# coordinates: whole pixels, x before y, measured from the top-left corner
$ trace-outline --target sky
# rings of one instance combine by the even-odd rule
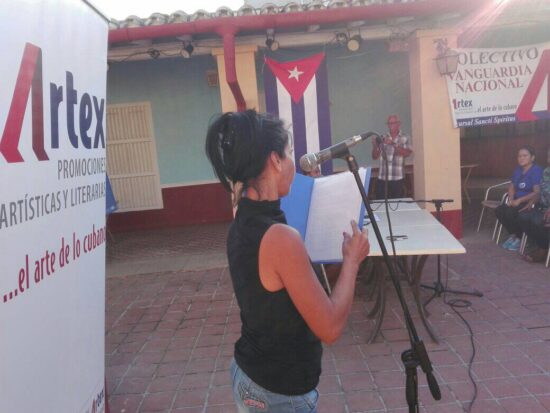
[[[244,0],[152,0],[148,1],[138,0],[90,0],[90,3],[97,7],[103,13],[108,17],[118,20],[122,20],[131,15],[135,15],[142,18],[147,17],[156,12],[166,14],[170,14],[177,10],[182,10],[190,15],[201,8],[211,13],[222,6],[226,6],[233,10],[237,10],[244,4]]]

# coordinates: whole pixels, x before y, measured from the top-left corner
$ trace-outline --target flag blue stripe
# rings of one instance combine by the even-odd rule
[[[329,103],[328,88],[328,78],[326,64],[326,60],[324,59],[319,66],[316,75],[317,97],[318,128],[320,149],[323,149],[332,145],[331,138],[331,129]],[[322,171],[323,175],[329,175],[333,173],[332,162],[327,162],[322,165]]]
[[[277,82],[276,78],[269,67],[266,66],[263,71],[264,77],[264,84],[266,104],[266,110],[267,112],[277,116],[279,115],[278,99],[277,90]]]
[[[278,82],[276,77],[268,66],[263,72],[265,97],[266,103],[266,111],[277,116],[281,116],[279,104],[279,93],[291,103],[292,119],[286,119],[292,122],[291,128],[294,139],[294,145],[296,164],[298,165],[299,158],[307,152],[307,143],[306,118],[305,114],[308,109],[305,105],[303,96],[299,103],[294,103],[286,90],[278,90]],[[324,149],[332,144],[331,139],[331,133],[330,112],[328,92],[328,77],[326,65],[326,61],[323,60],[316,71],[315,78],[315,83],[317,99],[317,121],[319,145],[320,149]],[[327,176],[333,172],[332,163],[327,162],[322,165],[322,173]]]
[[[298,103],[292,102],[292,125],[294,140],[294,146],[296,165],[298,165],[299,159],[307,152],[306,131],[305,116],[304,99],[302,98]]]

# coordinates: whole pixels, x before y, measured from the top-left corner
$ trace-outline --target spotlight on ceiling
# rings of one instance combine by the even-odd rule
[[[267,48],[272,51],[276,51],[279,47],[279,43],[275,40],[275,34],[274,29],[268,29],[266,33],[266,39],[265,43]]]
[[[158,59],[160,56],[160,51],[152,48],[148,50],[147,53],[152,59]]]
[[[184,45],[180,52],[183,58],[190,58],[194,50],[194,46],[190,43],[186,43],[188,44]]]
[[[342,32],[338,32],[340,33],[336,33],[335,39],[337,44],[340,45],[346,44],[348,42],[348,38],[349,39],[347,34]]]
[[[346,45],[349,51],[354,52],[358,51],[361,45],[362,41],[362,39],[360,35],[354,35],[347,41]]]
[[[265,42],[266,45],[269,50],[274,51],[278,50],[279,46],[279,43],[274,38],[270,37],[268,37]]]

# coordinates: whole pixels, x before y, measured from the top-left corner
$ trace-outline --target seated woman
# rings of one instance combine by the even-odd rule
[[[547,153],[547,160],[548,166],[544,171],[540,186],[540,191],[539,200],[534,208],[519,215],[520,226],[530,241],[532,240],[535,244],[534,249],[525,254],[523,257],[526,261],[533,262],[541,262],[545,259],[549,245],[550,205],[550,147]]]
[[[227,113],[215,118],[207,133],[206,152],[217,176],[226,190],[234,192],[238,182],[243,191],[234,194],[239,206],[227,238],[227,250],[230,274],[242,322],[241,335],[235,345],[231,371],[234,398],[239,412],[316,412],[322,352],[321,342],[332,343],[341,335],[351,310],[357,273],[360,264],[370,252],[365,230],[361,231],[356,222],[351,222],[350,234],[343,229],[342,244],[343,261],[339,276],[330,296],[325,293],[312,268],[306,249],[298,231],[287,225],[284,213],[280,208],[280,198],[289,193],[295,172],[292,142],[281,121],[251,110],[241,112]]]
[[[496,208],[495,212],[498,219],[501,223],[511,235],[502,245],[503,248],[513,251],[518,251],[519,249],[523,232],[520,226],[518,214],[528,210],[533,206],[538,197],[540,190],[540,183],[542,175],[542,170],[539,166],[535,164],[535,152],[533,148],[529,146],[522,146],[518,152],[518,166],[515,170],[508,188],[508,197],[506,203]]]

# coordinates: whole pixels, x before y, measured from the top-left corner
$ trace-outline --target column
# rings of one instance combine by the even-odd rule
[[[255,54],[258,46],[252,45],[237,45],[235,58],[236,64],[237,79],[245,100],[247,109],[259,109],[259,100],[258,93]],[[212,50],[212,55],[216,56],[219,76],[222,112],[237,111],[235,99],[226,81],[225,65],[224,58],[224,48],[217,48]]]
[[[461,182],[460,157],[460,130],[453,127],[449,100],[445,76],[439,74],[435,60],[437,54],[434,41],[439,38],[447,38],[449,47],[456,48],[457,32],[450,30],[420,30],[411,36],[409,59],[411,94],[411,110],[412,132],[414,147],[414,193],[416,199],[454,199],[453,203],[443,205],[442,221],[457,239],[462,237]],[[431,211],[435,211],[434,205],[429,203],[424,206]]]

